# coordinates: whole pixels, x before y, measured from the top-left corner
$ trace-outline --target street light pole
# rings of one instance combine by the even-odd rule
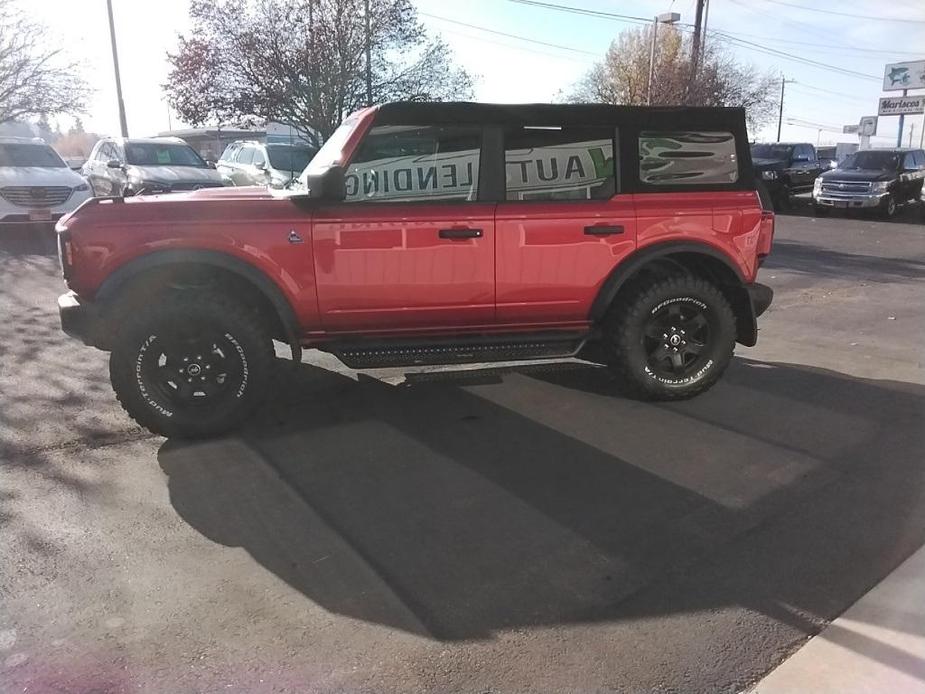
[[[107,0],[107,6],[110,32],[112,53],[117,96],[120,122],[121,133],[122,137],[128,137],[128,132],[126,115],[122,92],[114,23],[112,5],[112,0]]]
[[[672,12],[658,14],[654,18],[653,23],[649,62],[649,68],[646,97],[646,104],[651,106],[651,99],[652,85],[654,73],[655,55],[658,24],[662,23],[667,24],[674,24],[680,20],[680,14]]]

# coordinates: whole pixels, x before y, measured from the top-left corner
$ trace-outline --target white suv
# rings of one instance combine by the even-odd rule
[[[59,155],[41,139],[0,137],[0,227],[10,224],[52,223],[73,210],[92,195],[85,179],[69,168]]]

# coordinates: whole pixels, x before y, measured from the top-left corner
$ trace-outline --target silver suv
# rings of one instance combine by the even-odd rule
[[[306,144],[266,144],[254,141],[238,141],[228,145],[216,165],[219,172],[227,182],[239,186],[269,186],[275,188],[284,188],[304,170],[317,150]]]

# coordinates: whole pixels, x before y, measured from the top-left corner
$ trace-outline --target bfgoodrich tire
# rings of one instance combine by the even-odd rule
[[[727,299],[715,285],[699,277],[683,274],[665,278],[654,283],[637,287],[613,307],[604,325],[604,342],[609,364],[622,391],[629,396],[647,400],[672,400],[688,398],[707,390],[719,379],[731,360],[736,337],[735,318]]]
[[[134,420],[152,432],[169,437],[198,438],[218,435],[237,427],[263,399],[272,377],[274,354],[271,339],[266,329],[251,311],[228,298],[219,295],[190,293],[171,296],[149,310],[143,310],[125,322],[115,340],[110,358],[111,383],[121,405]]]

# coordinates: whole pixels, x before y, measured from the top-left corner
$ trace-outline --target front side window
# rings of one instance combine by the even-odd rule
[[[456,201],[473,201],[477,199],[481,138],[481,128],[476,126],[427,126],[383,125],[372,128],[360,145],[347,168],[345,178],[348,202]]]
[[[922,150],[918,150],[914,152],[914,159],[916,164],[919,169],[925,167],[925,154]]]
[[[254,158],[254,148],[251,146],[243,146],[239,152],[236,159],[236,163],[241,164],[247,165],[252,163]]]
[[[253,163],[255,165],[265,164],[265,157],[262,150],[259,148],[254,148]]]
[[[232,161],[235,153],[239,146],[233,143],[227,146],[223,152],[219,160],[225,162]]]
[[[11,167],[27,167],[58,168],[67,167],[59,155],[48,145],[37,143],[0,143],[0,166]]]
[[[642,131],[639,136],[640,180],[644,184],[657,186],[710,185],[735,183],[738,179],[738,165],[735,136],[731,132],[713,131],[704,132],[694,131]]]
[[[506,127],[504,134],[505,160],[506,199],[510,201],[575,200],[608,199],[615,194],[614,130],[602,127],[530,126]]]
[[[203,159],[189,146],[183,144],[151,142],[131,143],[125,145],[127,164],[139,166],[178,166],[206,168],[207,166]]]
[[[915,161],[914,155],[911,151],[905,155],[903,163],[903,169],[908,170],[915,170],[918,168]]]

